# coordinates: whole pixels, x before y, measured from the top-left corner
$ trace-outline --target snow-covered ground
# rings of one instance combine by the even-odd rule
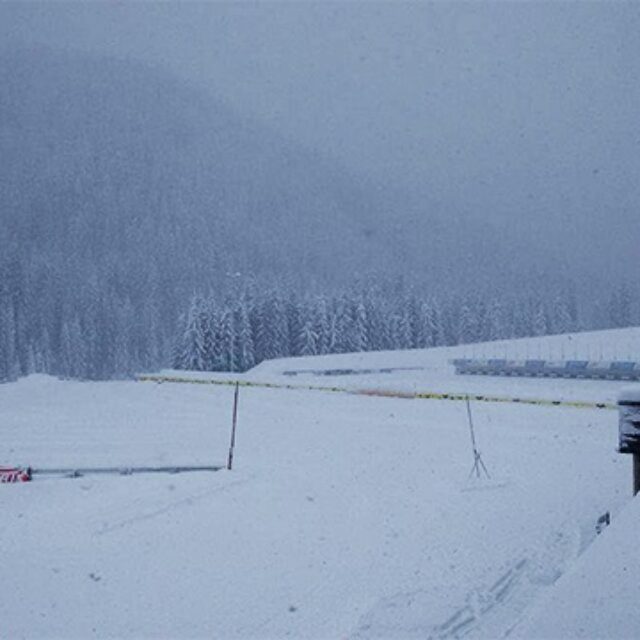
[[[582,638],[638,638],[640,634],[640,610],[637,604],[640,599],[640,557],[636,551],[635,541],[640,523],[640,500],[635,498],[606,531],[606,535],[601,535],[577,562],[538,602],[534,603],[512,635],[518,637],[563,638],[567,639]]]
[[[482,403],[473,405],[478,443],[491,479],[467,479],[473,463],[464,403],[390,398],[249,387],[241,389],[235,470],[172,475],[90,476],[75,479],[38,477],[32,484],[0,485],[0,546],[5,585],[0,596],[0,637],[35,637],[408,638],[503,637],[548,637],[556,628],[534,612],[552,588],[559,589],[584,549],[591,555],[597,517],[609,510],[614,521],[630,499],[631,460],[616,453],[618,416],[613,411]],[[224,464],[228,448],[233,388],[221,386],[124,382],[84,383],[34,376],[0,387],[0,464],[28,464],[37,467],[174,464]],[[615,399],[619,384],[609,382],[454,378],[446,361],[462,353],[462,349],[335,356],[310,360],[264,363],[245,378],[292,381],[281,373],[292,368],[356,368],[425,366],[425,370],[340,378],[340,384],[449,391],[491,387],[505,395],[515,389],[532,395]],[[596,542],[605,547],[609,529]],[[312,377],[313,383],[327,383],[326,377]]]

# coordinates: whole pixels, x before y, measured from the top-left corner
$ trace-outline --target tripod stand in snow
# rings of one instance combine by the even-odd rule
[[[470,405],[469,397],[467,395],[466,402],[467,412],[468,416],[474,463],[468,477],[470,478],[475,474],[477,478],[481,478],[481,471],[483,471],[487,478],[491,478],[486,467],[477,448],[475,436],[473,420]]]

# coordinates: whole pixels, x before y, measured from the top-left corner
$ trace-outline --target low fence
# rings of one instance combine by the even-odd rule
[[[421,371],[425,369],[424,367],[385,367],[381,368],[356,369],[350,368],[316,369],[285,370],[281,373],[286,376],[309,375],[320,376],[338,376],[361,375],[384,374],[389,374],[397,372],[416,371]]]
[[[630,361],[600,361],[578,360],[559,361],[537,360],[522,360],[490,359],[486,360],[470,359],[456,359],[451,361],[455,368],[456,374],[465,375],[476,375],[562,378],[632,381],[640,381],[640,362]]]
[[[433,391],[410,391],[376,388],[356,388],[333,386],[326,386],[303,384],[281,384],[273,382],[263,382],[243,380],[229,380],[225,379],[184,377],[177,375],[151,374],[140,374],[135,378],[140,382],[171,383],[180,383],[204,385],[231,386],[286,390],[312,391],[389,398],[464,402],[468,400],[489,403],[505,403],[554,407],[564,407],[582,409],[600,409],[609,410],[618,408],[615,404],[603,402],[590,402],[578,400],[551,399],[527,397],[499,396],[469,393],[453,393]]]

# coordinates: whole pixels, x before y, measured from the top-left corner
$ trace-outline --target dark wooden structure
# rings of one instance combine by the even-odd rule
[[[640,492],[640,385],[623,390],[619,395],[618,401],[619,415],[619,452],[633,455],[633,489],[634,495]]]

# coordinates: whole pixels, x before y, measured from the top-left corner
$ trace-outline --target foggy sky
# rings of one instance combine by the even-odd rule
[[[640,4],[635,2],[497,3],[304,3],[128,4],[111,2],[74,4],[0,4],[0,42],[7,47],[38,44],[97,52],[156,64],[213,91],[240,111],[262,120],[289,137],[337,158],[351,169],[385,183],[393,183],[425,194],[449,207],[488,220],[515,221],[537,241],[566,242],[573,254],[601,251],[614,261],[638,255],[640,177]]]

